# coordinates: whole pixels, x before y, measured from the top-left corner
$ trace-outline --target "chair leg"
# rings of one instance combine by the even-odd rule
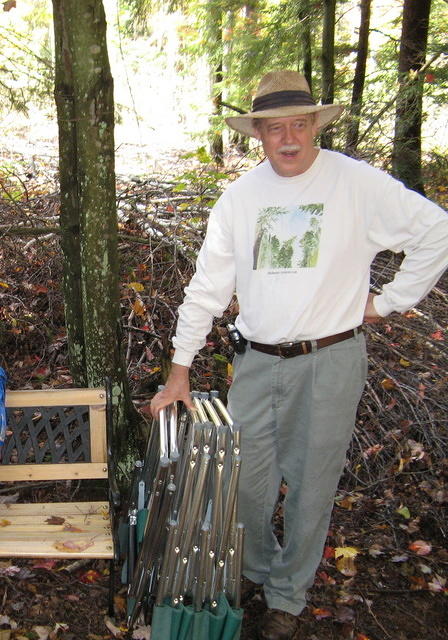
[[[115,560],[111,559],[109,562],[109,583],[108,606],[108,613],[109,617],[114,618],[114,602],[115,580]]]

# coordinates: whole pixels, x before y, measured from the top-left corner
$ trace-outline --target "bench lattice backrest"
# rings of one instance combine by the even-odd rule
[[[0,481],[14,481],[36,479],[107,478],[106,427],[106,393],[104,389],[37,390],[6,391],[6,403],[8,418],[8,436],[4,444],[2,460],[0,466]]]

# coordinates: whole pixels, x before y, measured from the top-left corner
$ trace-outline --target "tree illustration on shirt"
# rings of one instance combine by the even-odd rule
[[[316,266],[318,260],[323,204],[316,204],[300,205],[292,207],[267,207],[260,210],[257,220],[253,253],[253,269],[283,269],[311,268]]]

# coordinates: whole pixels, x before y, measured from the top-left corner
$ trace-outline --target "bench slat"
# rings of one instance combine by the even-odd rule
[[[35,390],[6,390],[5,403],[6,407],[16,408],[40,406],[57,406],[98,405],[105,404],[106,400],[105,390],[97,388],[77,388],[73,389],[57,389]]]
[[[104,461],[94,463],[72,463],[48,464],[0,465],[0,481],[7,482],[27,481],[56,480],[108,478],[107,465]]]
[[[113,558],[113,543],[110,525],[108,504],[104,502],[74,503],[53,503],[0,505],[0,557],[27,557],[36,558],[40,557],[59,558]],[[47,520],[51,518],[65,518],[62,524],[50,524]],[[72,531],[73,526],[82,531]]]
[[[91,462],[102,462],[107,460],[106,424],[105,417],[105,407],[98,407],[90,406],[89,412],[90,436]]]

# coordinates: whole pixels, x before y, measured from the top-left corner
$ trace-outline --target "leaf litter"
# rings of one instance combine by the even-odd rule
[[[446,581],[448,562],[446,517],[448,466],[448,438],[446,417],[448,413],[447,374],[448,285],[445,275],[427,299],[411,312],[390,317],[384,323],[366,327],[369,356],[369,378],[357,415],[355,432],[339,488],[324,555],[300,623],[305,637],[332,640],[338,629],[342,637],[357,640],[382,640],[386,637],[421,640],[430,627],[433,640],[447,637]],[[118,180],[117,201],[120,219],[122,268],[121,279],[123,322],[128,332],[126,357],[131,388],[137,407],[160,382],[162,354],[172,333],[177,308],[194,268],[194,254],[201,244],[209,208],[188,180],[173,181],[171,176],[160,175],[146,181]],[[5,235],[1,240],[0,257],[8,275],[0,288],[0,319],[5,329],[3,353],[10,366],[10,382],[14,388],[70,386],[62,297],[59,285],[62,269],[56,236],[35,240]],[[58,630],[58,636],[101,640],[112,636],[104,621],[107,605],[107,577],[103,561],[94,561],[74,573],[64,570],[64,563],[35,565],[25,560],[20,565],[0,566],[5,613],[18,620],[23,638],[35,625],[55,631],[51,620],[62,620],[69,628]],[[232,378],[232,356],[225,329],[237,310],[234,303],[213,329],[192,370],[192,387],[205,391],[215,387],[225,393]],[[54,193],[29,184],[28,197],[12,204],[7,199],[0,201],[0,223],[7,224],[23,213],[24,224],[53,224],[58,205]],[[393,276],[399,261],[390,253],[379,254],[372,268],[373,292]],[[248,604],[241,640],[253,639],[256,622],[263,611],[262,598],[256,598]],[[123,628],[125,589],[117,585],[115,629]],[[281,541],[283,534],[282,503],[288,487],[283,486],[274,520],[275,531]],[[20,494],[0,490],[0,501],[16,502]],[[91,570],[95,580],[84,582],[81,577]],[[358,553],[346,556],[337,549],[355,549]],[[67,550],[69,539],[58,541]],[[312,611],[330,612],[318,617]]]

